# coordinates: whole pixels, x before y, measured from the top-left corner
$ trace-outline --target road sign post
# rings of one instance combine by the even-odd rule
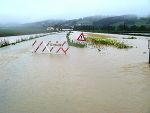
[[[148,40],[148,44],[149,54],[149,65],[150,63],[150,40]]]

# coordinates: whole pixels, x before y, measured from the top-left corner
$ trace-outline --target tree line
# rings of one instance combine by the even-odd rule
[[[149,27],[144,25],[136,26],[138,25],[129,25],[131,26],[124,24],[123,25],[113,26],[100,26],[86,25],[78,26],[74,26],[74,30],[84,31],[99,32],[115,33],[123,33],[138,32],[142,32],[145,33],[143,32],[149,33],[150,31],[150,25]]]

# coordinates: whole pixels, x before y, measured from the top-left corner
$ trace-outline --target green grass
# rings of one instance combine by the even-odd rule
[[[98,38],[92,37],[88,37],[87,40],[87,42],[91,42],[92,44],[99,45],[103,45],[112,46],[116,47],[120,49],[130,48],[133,46],[130,46],[124,43],[125,42],[120,42],[116,40],[108,38]]]
[[[42,33],[46,33],[49,31],[45,30],[47,29],[43,27],[29,26],[19,26],[17,27],[0,27],[0,37],[11,36],[26,35],[35,34]]]
[[[74,42],[72,39],[71,41],[69,37],[71,33],[70,31],[69,34],[68,32],[66,36],[69,47],[70,46],[71,46],[79,48],[83,48],[87,46],[88,45],[78,42]]]

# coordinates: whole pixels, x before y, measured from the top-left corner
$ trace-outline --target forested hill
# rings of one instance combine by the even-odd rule
[[[125,15],[121,16],[116,16],[104,18],[100,20],[96,21],[94,21],[92,25],[83,25],[79,26],[77,25],[73,28],[76,30],[85,30],[90,31],[88,30],[92,31],[107,32],[117,33],[120,32],[150,32],[150,17],[142,17],[140,18],[134,15]]]
[[[57,27],[59,30],[60,30],[64,28],[71,28],[75,30],[89,31],[96,32],[104,32],[113,33],[132,32],[150,32],[150,16],[146,17],[138,17],[135,15],[124,15],[120,16],[91,16],[77,19],[67,20],[47,20],[36,22],[23,24],[13,25],[2,25],[0,22],[0,36],[18,35],[25,34],[39,33],[46,32],[51,32],[46,28],[54,28],[53,30],[55,31]]]

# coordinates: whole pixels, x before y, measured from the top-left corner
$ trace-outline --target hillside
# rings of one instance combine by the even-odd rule
[[[150,32],[150,17],[138,17],[134,15],[125,15],[121,16],[118,16],[108,17],[101,19],[97,21],[93,21],[93,24],[91,25],[75,25],[74,30],[92,31],[95,32],[93,31],[100,32],[114,33],[131,32]]]
[[[142,28],[142,32],[149,32],[150,26],[150,17],[142,17],[140,18],[135,15],[124,15],[120,16],[114,16],[110,17],[106,16],[91,16],[77,19],[67,20],[48,20],[36,22],[23,24],[6,25],[0,24],[0,36],[18,35],[25,34],[29,34],[47,32],[51,32],[46,29],[49,27],[53,27],[55,32],[56,27],[57,28],[59,29],[66,28],[74,28],[74,30],[82,30],[102,32],[111,32],[109,31],[118,32],[122,31],[139,32]]]
[[[108,26],[117,26],[123,23],[125,23],[131,25],[135,24],[138,19],[137,16],[133,15],[124,15],[122,16],[117,16],[105,18],[100,20],[93,23],[94,26],[101,26],[99,27]]]

